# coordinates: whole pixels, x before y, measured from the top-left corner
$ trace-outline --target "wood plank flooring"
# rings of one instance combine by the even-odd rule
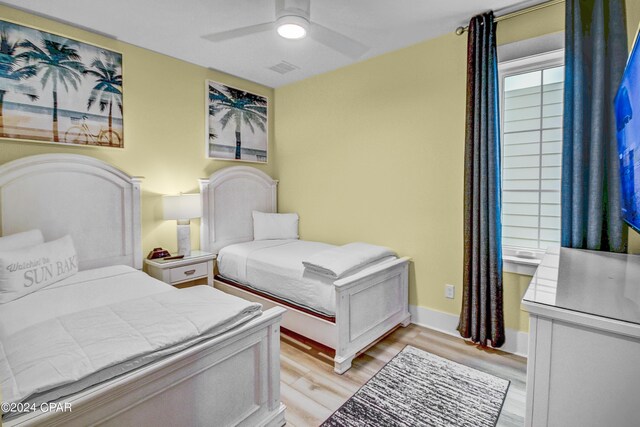
[[[286,417],[288,426],[300,427],[318,426],[336,410],[382,367],[408,344],[448,359],[512,381],[497,426],[504,427],[522,426],[524,422],[525,402],[526,359],[496,350],[481,349],[461,339],[415,325],[398,329],[354,360],[354,366],[342,376],[333,373],[332,356],[323,348],[283,334],[281,340],[281,399],[287,407]]]

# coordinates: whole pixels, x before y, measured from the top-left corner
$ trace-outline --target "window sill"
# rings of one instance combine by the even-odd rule
[[[535,273],[538,266],[541,262],[541,259],[528,258],[516,257],[518,256],[505,255],[503,258],[503,271],[513,273],[524,275],[533,276]]]

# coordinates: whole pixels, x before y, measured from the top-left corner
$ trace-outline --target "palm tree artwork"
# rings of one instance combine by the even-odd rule
[[[122,115],[123,111],[122,98],[122,85],[121,64],[116,55],[109,54],[108,52],[102,52],[101,56],[94,59],[91,63],[89,68],[84,71],[87,75],[94,77],[96,83],[91,92],[87,105],[88,111],[97,101],[100,111],[103,112],[108,109],[108,136],[109,146],[113,145],[114,139],[118,138],[113,129],[113,106],[116,105]]]
[[[44,91],[50,82],[53,98],[53,109],[52,113],[53,131],[53,142],[59,142],[58,117],[58,89],[61,84],[68,94],[70,87],[77,91],[81,82],[85,67],[73,42],[59,37],[48,37],[44,32],[39,46],[29,40],[22,41],[19,46],[25,49],[18,57],[25,60],[29,65],[36,67]]]
[[[3,138],[65,144],[104,146],[123,148],[123,91],[122,54],[104,48],[43,31],[38,29],[0,19],[0,144]]]
[[[255,134],[259,132],[264,135],[264,145],[263,150],[253,150],[257,152],[263,152],[266,160],[267,102],[266,98],[252,93],[217,83],[209,82],[209,115],[215,119],[219,125],[218,133],[225,130],[229,125],[233,126],[235,137],[235,159],[243,160],[243,129]],[[215,139],[219,137],[214,130],[209,130],[210,139]]]
[[[37,74],[37,70],[35,66],[22,64],[21,59],[17,57],[20,41],[17,39],[11,39],[9,32],[16,26],[0,20],[0,137],[4,137],[8,135],[5,131],[4,120],[4,101],[6,93],[12,93],[21,94],[27,96],[30,100],[34,101],[38,99],[36,89],[23,82]]]

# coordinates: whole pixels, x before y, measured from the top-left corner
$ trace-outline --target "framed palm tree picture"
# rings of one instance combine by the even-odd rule
[[[208,131],[206,145],[208,158],[264,163],[267,163],[268,141],[268,127],[267,123],[268,111],[268,101],[266,97],[228,86],[224,84],[211,81],[207,81]]]
[[[0,19],[0,138],[67,144],[124,148],[123,124],[122,55],[103,48]]]

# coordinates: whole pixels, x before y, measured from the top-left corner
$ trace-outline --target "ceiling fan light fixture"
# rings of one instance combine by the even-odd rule
[[[280,36],[287,39],[300,39],[304,38],[307,34],[307,30],[309,25],[309,21],[299,16],[289,15],[278,18],[277,23],[277,31]]]

